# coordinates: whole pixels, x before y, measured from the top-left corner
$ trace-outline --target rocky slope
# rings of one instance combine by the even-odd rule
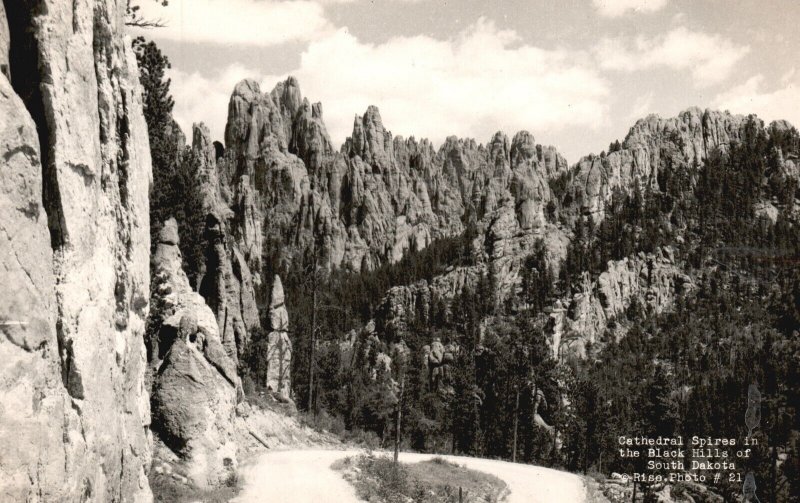
[[[571,357],[587,358],[587,345],[599,343],[612,322],[624,318],[628,308],[635,302],[648,312],[658,314],[668,310],[673,304],[677,296],[693,290],[693,281],[675,261],[672,248],[666,247],[654,254],[641,254],[618,261],[610,261],[607,268],[595,281],[585,273],[576,293],[570,298],[557,301],[551,310],[548,333],[554,358],[560,360]],[[612,335],[617,340],[624,335],[624,326],[618,326]]]
[[[145,352],[143,337],[149,297],[149,239],[148,190],[151,177],[150,157],[134,56],[122,30],[124,4],[114,0],[6,2],[0,29],[0,88],[3,170],[0,248],[4,257],[0,283],[17,286],[3,289],[0,311],[0,383],[0,435],[4,449],[0,472],[0,499],[19,501],[147,501],[151,496],[145,472],[150,463],[149,400],[144,384]]]
[[[581,159],[573,169],[574,174],[569,186],[572,197],[581,213],[592,216],[597,223],[601,220],[615,190],[620,189],[625,193],[630,193],[636,188],[642,191],[657,188],[657,175],[659,170],[668,169],[674,170],[681,167],[696,168],[716,149],[724,151],[734,142],[742,139],[746,133],[748,125],[748,117],[715,111],[690,108],[672,118],[664,119],[656,115],[651,115],[638,121],[630,130],[622,145],[622,149],[604,156],[588,156]],[[760,120],[755,127],[764,128]]]

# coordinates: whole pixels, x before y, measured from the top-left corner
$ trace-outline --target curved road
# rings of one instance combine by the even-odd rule
[[[360,503],[353,488],[340,474],[330,469],[332,463],[347,456],[358,455],[362,450],[294,450],[273,452],[262,455],[242,468],[243,490],[233,502],[242,503]],[[511,503],[585,503],[587,499],[582,479],[576,475],[536,466],[469,457],[441,456],[472,469],[495,475],[507,483],[511,492],[507,501]],[[417,462],[432,458],[436,455],[426,454],[401,453],[400,460],[404,462]]]

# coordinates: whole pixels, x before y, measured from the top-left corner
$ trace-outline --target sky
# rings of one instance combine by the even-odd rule
[[[520,129],[530,131],[539,143],[556,146],[572,165],[582,156],[606,149],[616,139],[622,140],[636,120],[653,112],[668,118],[691,106],[757,115],[766,121],[785,119],[800,126],[800,37],[796,24],[800,16],[800,0],[214,0],[170,0],[166,7],[158,0],[139,0],[143,17],[164,22],[165,27],[132,32],[155,41],[173,64],[169,73],[175,103],[174,116],[186,133],[194,122],[205,122],[214,138],[222,141],[229,97],[236,83],[245,78],[256,79],[265,93],[290,75],[297,77],[304,97],[322,104],[325,123],[334,145],[340,145],[352,131],[354,118],[372,104],[379,107],[385,127],[395,135],[429,139],[438,145],[448,136],[470,137],[485,144],[498,129],[511,136]]]

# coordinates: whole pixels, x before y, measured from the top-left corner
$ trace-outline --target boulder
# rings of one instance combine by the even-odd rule
[[[236,405],[236,388],[226,375],[210,361],[206,354],[214,352],[208,348],[213,347],[203,331],[198,329],[196,323],[192,330],[185,325],[188,313],[180,319],[178,334],[159,369],[152,397],[154,428],[162,441],[180,456],[186,466],[186,473],[193,484],[203,489],[223,485],[229,480],[237,465],[237,449],[233,425]]]

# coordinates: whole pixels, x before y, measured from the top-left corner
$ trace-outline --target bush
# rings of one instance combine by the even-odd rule
[[[185,503],[201,501],[205,503],[221,503],[228,502],[236,496],[241,489],[240,480],[236,472],[232,472],[223,486],[217,488],[204,490],[187,483],[183,483],[168,475],[151,472],[149,480],[154,503]]]
[[[418,503],[458,503],[460,491],[466,503],[475,502],[499,502],[507,492],[507,486],[502,480],[490,475],[468,469],[441,457],[414,464],[396,463],[388,456],[362,455],[356,458],[348,458],[334,464],[331,468],[345,472],[345,476],[356,488],[359,498],[374,503],[395,503],[412,501]]]

